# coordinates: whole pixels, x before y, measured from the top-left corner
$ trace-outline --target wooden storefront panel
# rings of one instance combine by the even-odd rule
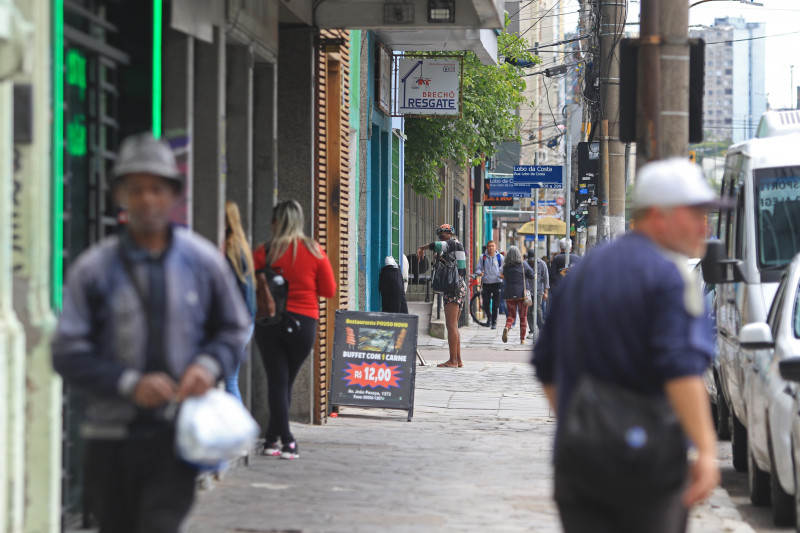
[[[337,294],[329,300],[320,300],[320,312],[319,333],[314,355],[315,371],[314,394],[314,423],[323,423],[327,416],[335,311],[348,308],[348,277],[350,188],[349,183],[350,160],[349,101],[350,95],[349,32],[342,30],[324,30],[320,32],[316,61],[317,94],[316,99],[316,170],[315,236],[329,257],[338,285]]]

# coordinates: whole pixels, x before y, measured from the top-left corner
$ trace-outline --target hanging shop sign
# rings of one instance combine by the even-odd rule
[[[397,57],[396,98],[395,114],[400,116],[439,115],[456,117],[461,115],[462,61],[461,56],[428,56],[424,57]]]
[[[358,406],[362,407],[407,410],[409,421],[413,414],[418,324],[417,315],[337,310],[335,317],[335,324],[330,402],[331,406]]]

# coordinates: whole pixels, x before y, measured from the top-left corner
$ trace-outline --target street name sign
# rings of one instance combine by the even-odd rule
[[[489,176],[487,179],[489,183],[490,196],[494,197],[517,198],[531,198],[531,187],[521,187],[514,181],[513,177],[493,177]]]
[[[514,166],[513,179],[515,184],[521,188],[526,188],[563,189],[563,166],[541,165],[518,165]]]

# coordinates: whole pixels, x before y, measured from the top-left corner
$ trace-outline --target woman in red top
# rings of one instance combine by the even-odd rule
[[[267,246],[260,246],[254,253],[255,268],[259,269],[269,265],[275,270],[281,271],[288,284],[287,320],[273,326],[257,325],[255,333],[256,339],[267,374],[270,418],[265,436],[266,444],[264,454],[289,459],[299,458],[298,446],[289,429],[289,410],[293,383],[302,365],[313,347],[316,337],[319,314],[319,297],[331,298],[335,293],[336,284],[328,258],[318,243],[304,234],[303,212],[299,203],[290,199],[275,206],[271,225],[273,238]],[[279,437],[283,447],[277,446]]]

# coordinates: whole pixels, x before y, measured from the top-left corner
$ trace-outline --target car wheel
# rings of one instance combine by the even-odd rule
[[[771,489],[770,478],[769,474],[759,469],[755,461],[752,453],[748,453],[748,462],[747,467],[749,492],[751,503],[755,506],[765,506],[770,504]]]
[[[721,388],[717,380],[716,397],[716,417],[717,435],[719,440],[729,440],[731,437],[730,422],[730,411]]]
[[[778,527],[788,527],[795,523],[795,506],[794,495],[788,494],[782,488],[775,470],[774,454],[770,446],[772,463],[770,476],[771,484],[771,495],[773,518],[774,525]]]
[[[748,462],[747,437],[747,430],[739,421],[735,414],[731,413],[730,418],[730,425],[732,456],[733,465],[736,471],[742,472],[747,470]]]

